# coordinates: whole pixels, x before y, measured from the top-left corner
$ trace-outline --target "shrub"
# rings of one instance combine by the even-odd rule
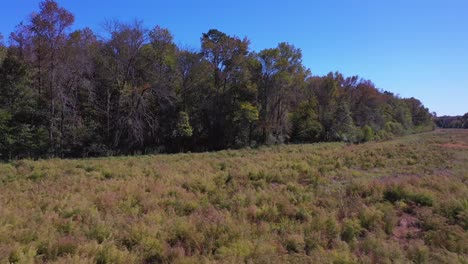
[[[426,206],[432,206],[433,204],[433,199],[429,194],[421,193],[416,193],[412,194],[409,194],[407,198],[409,200],[414,202],[419,205]]]
[[[106,170],[104,171],[102,171],[102,177],[105,179],[110,179],[114,178],[114,173],[110,172],[112,171]]]
[[[373,141],[374,139],[374,134],[375,134],[372,128],[371,127],[366,125],[361,130],[362,136],[362,140],[360,140],[364,142]]]
[[[389,132],[385,130],[379,130],[376,135],[376,140],[388,140],[392,139],[393,135]]]
[[[343,225],[341,233],[341,239],[346,242],[350,242],[361,233],[362,229],[361,225],[358,219],[346,219],[343,223]]]
[[[100,245],[102,243],[111,236],[111,230],[108,226],[101,224],[95,224],[88,232],[87,237],[90,239],[96,240]]]
[[[325,233],[326,237],[328,240],[327,246],[330,247],[332,247],[332,245],[335,239],[338,237],[339,233],[339,228],[337,223],[335,219],[330,217],[325,222]]]
[[[9,263],[18,263],[20,260],[20,253],[16,250],[15,250],[11,252],[8,259]]]
[[[34,181],[36,181],[42,179],[46,177],[46,173],[41,171],[35,170],[30,174],[31,175],[27,178]]]
[[[394,135],[399,136],[403,135],[405,131],[404,132],[404,128],[400,123],[394,122],[387,122],[385,126],[385,130],[390,133]]]
[[[424,206],[432,206],[433,204],[433,199],[431,195],[427,193],[410,193],[409,191],[398,185],[399,186],[395,186],[391,187],[384,191],[384,199],[393,203],[394,203],[401,200],[409,202],[413,202],[419,205]]]
[[[393,203],[397,201],[405,199],[407,195],[405,190],[400,186],[394,186],[384,191],[384,199]]]
[[[248,240],[239,240],[231,243],[227,246],[223,246],[221,247],[216,251],[218,256],[224,257],[228,257],[232,256],[239,257],[245,257],[249,256],[254,253],[255,248],[252,242]]]
[[[421,241],[416,241],[418,242],[414,242],[409,246],[408,251],[408,258],[416,264],[421,264],[428,263],[429,257],[429,251],[428,247],[424,245]]]
[[[189,223],[180,219],[172,225],[169,231],[167,242],[170,246],[175,247],[173,246],[178,246],[182,247],[187,254],[193,254],[199,251],[199,247],[202,243],[202,234],[196,231],[195,227]]]
[[[45,260],[54,260],[58,257],[67,255],[71,255],[75,253],[78,247],[78,243],[72,236],[66,236],[68,237],[63,237],[59,239],[55,243],[41,242],[37,247],[37,255],[41,255]]]
[[[288,235],[284,242],[284,246],[289,253],[300,253],[304,251],[305,247],[305,243],[304,239],[302,235],[295,234],[295,235]]]
[[[276,206],[272,206],[264,205],[257,210],[256,215],[256,219],[258,220],[270,222],[278,222],[280,217],[280,214],[277,207]]]
[[[405,263],[404,256],[400,247],[396,242],[392,241],[387,241],[380,239],[373,235],[371,235],[364,239],[361,245],[362,250],[365,252],[366,256],[370,257],[371,263]]]
[[[396,214],[392,206],[387,206],[383,208],[383,221],[384,227],[383,227],[386,234],[392,234],[394,227],[397,222],[397,219]]]
[[[364,228],[370,231],[374,231],[378,229],[382,222],[383,214],[381,211],[372,207],[371,208],[367,207],[359,213],[359,220],[363,228]]]
[[[468,199],[460,200],[450,199],[452,200],[445,201],[440,204],[438,210],[440,214],[448,218],[451,223],[461,225],[464,229],[468,229]]]
[[[128,251],[119,250],[115,245],[105,245],[103,248],[98,251],[95,258],[96,264],[120,264],[133,263],[137,262],[136,259],[130,257]]]
[[[74,254],[78,246],[78,245],[76,242],[72,241],[60,241],[56,246],[56,255],[59,256],[64,256],[70,254],[70,255]]]

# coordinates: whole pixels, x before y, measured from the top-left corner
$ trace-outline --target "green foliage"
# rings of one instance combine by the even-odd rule
[[[361,129],[362,133],[362,141],[364,142],[373,141],[375,137],[373,129],[370,126],[366,125]]]
[[[350,110],[346,103],[342,103],[338,105],[338,106],[334,115],[333,122],[332,126],[330,131],[333,139],[341,141],[350,142],[356,142],[356,134],[357,132],[353,122]]]
[[[12,137],[11,133],[11,129],[9,126],[9,122],[10,122],[12,118],[10,113],[9,113],[4,110],[0,109],[0,155],[7,159],[10,158],[8,151],[11,147],[11,146],[14,142],[14,140]]]
[[[429,248],[425,245],[420,243],[416,244],[416,243],[412,245],[411,245],[408,251],[408,255],[410,260],[414,263],[419,264],[428,263],[429,261]]]
[[[236,241],[227,246],[223,246],[218,249],[217,254],[222,257],[230,257],[234,256],[239,257],[247,257],[253,254],[255,250],[255,248],[252,242],[247,240],[243,240],[239,241]]]
[[[259,114],[257,108],[248,102],[241,102],[239,108],[239,112],[235,114],[234,122],[235,121],[241,122],[244,121],[250,124],[258,120],[259,116]]]
[[[405,132],[403,127],[400,123],[392,122],[387,122],[385,125],[385,131],[392,134],[396,136],[400,136],[404,134],[404,132]]]
[[[42,2],[29,21],[22,23],[12,35],[10,47],[0,43],[0,159],[7,160],[25,158],[64,157],[78,157],[145,154],[167,152],[204,151],[257,146],[263,144],[295,142],[341,141],[353,143],[389,139],[395,136],[432,130],[434,126],[430,112],[416,98],[402,99],[388,92],[380,92],[371,81],[360,79],[356,76],[344,77],[340,72],[330,73],[325,76],[314,76],[302,63],[302,51],[290,43],[283,42],[274,47],[255,52],[251,50],[249,40],[229,35],[216,29],[211,29],[202,35],[200,52],[178,48],[170,31],[162,27],[146,28],[140,20],[129,23],[114,21],[106,24],[106,38],[97,38],[89,28],[71,31],[75,16],[51,0]]]
[[[291,235],[287,237],[284,243],[285,245],[286,250],[290,253],[301,253],[303,252],[305,247],[305,243],[303,237],[299,235]]]
[[[190,124],[189,121],[189,117],[187,113],[185,112],[179,112],[179,116],[178,121],[176,125],[176,127],[173,133],[174,136],[177,137],[191,137],[193,133],[193,129]]]
[[[445,116],[437,117],[435,121],[436,125],[441,128],[463,128],[467,129],[468,127],[468,113],[466,113],[462,116]]]
[[[314,142],[318,141],[322,137],[323,129],[321,123],[319,122],[317,112],[316,114],[317,102],[312,100],[311,100],[302,103],[291,115],[292,131],[292,139],[297,141]]]
[[[101,249],[99,250],[96,256],[95,260],[96,264],[109,264],[114,263],[121,264],[130,263],[136,261],[134,257],[132,260],[132,258],[127,255],[129,255],[128,251],[126,251],[119,249],[114,245],[106,245]]]
[[[374,208],[364,208],[359,214],[359,222],[361,223],[362,227],[370,231],[374,231],[380,228],[380,226],[382,223],[383,216],[383,212]]]
[[[396,202],[401,200],[409,202],[413,202],[419,205],[426,206],[432,206],[434,202],[433,199],[430,194],[420,193],[414,193],[405,189],[402,186],[398,185],[399,186],[394,186],[384,191],[384,199],[389,201],[392,202]]]
[[[356,238],[358,237],[362,230],[360,222],[358,219],[346,219],[343,224],[341,234],[341,239],[346,242],[351,242]]]
[[[106,241],[105,240],[110,238],[111,234],[111,230],[109,227],[102,224],[96,224],[90,229],[87,235],[88,238],[96,240],[99,244],[101,244]]]

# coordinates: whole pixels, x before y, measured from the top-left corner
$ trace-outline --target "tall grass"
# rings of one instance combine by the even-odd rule
[[[243,263],[409,263],[467,263],[468,245],[468,135],[467,131],[439,130],[434,132],[407,136],[390,141],[351,145],[340,143],[328,143],[301,145],[284,145],[207,153],[105,158],[77,160],[22,160],[0,165],[0,263]]]

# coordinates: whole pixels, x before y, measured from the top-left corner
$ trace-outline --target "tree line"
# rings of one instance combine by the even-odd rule
[[[462,116],[441,116],[436,118],[436,123],[437,127],[444,128],[463,128],[468,129],[468,113],[466,113]]]
[[[170,30],[160,27],[148,28],[138,21],[127,23],[112,21],[105,24],[105,36],[97,37],[90,28],[71,31],[75,16],[52,0],[41,1],[39,12],[33,13],[27,21],[20,23],[10,36],[7,46],[0,36],[0,154],[2,159],[53,157],[79,157],[144,153],[215,150],[287,142],[307,142],[332,141],[361,142],[421,131],[433,128],[432,116],[419,100],[412,98],[401,98],[389,92],[378,90],[372,82],[355,76],[345,77],[337,72],[315,77],[302,63],[301,50],[288,43],[281,43],[274,47],[257,52],[250,49],[248,39],[228,35],[214,28],[201,35],[201,50],[184,49],[175,45]]]

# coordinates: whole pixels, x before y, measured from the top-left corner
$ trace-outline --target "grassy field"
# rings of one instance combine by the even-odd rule
[[[433,132],[407,136],[390,141],[351,145],[331,143],[277,146],[194,154],[161,155],[74,160],[23,160],[0,165],[0,263],[255,263],[468,263],[468,130],[438,130]]]

